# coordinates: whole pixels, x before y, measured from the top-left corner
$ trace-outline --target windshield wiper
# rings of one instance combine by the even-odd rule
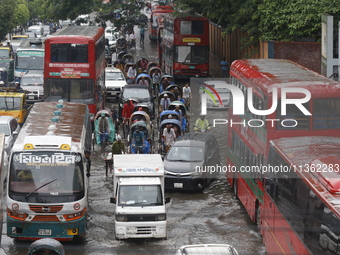
[[[48,185],[53,182],[57,180],[58,179],[54,179],[54,180],[48,182],[40,186],[25,196],[26,200],[27,200],[27,199],[31,194],[40,189],[43,188],[43,187]]]

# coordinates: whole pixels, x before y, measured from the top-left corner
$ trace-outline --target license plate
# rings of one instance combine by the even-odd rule
[[[183,183],[174,183],[174,188],[183,188]]]
[[[28,99],[34,99],[34,96],[28,96]]]
[[[50,229],[39,229],[38,231],[38,235],[52,235],[52,230]]]

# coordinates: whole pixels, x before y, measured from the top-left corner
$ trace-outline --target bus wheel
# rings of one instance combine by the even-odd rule
[[[237,187],[238,189],[237,185],[238,187],[237,183],[237,179],[235,178],[234,177],[233,184],[233,192],[235,196],[236,200],[238,197],[238,192]]]

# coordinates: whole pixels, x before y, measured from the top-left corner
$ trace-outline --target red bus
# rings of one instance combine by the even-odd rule
[[[302,137],[281,138],[270,142],[268,160],[268,166],[279,166],[282,170],[277,172],[265,173],[263,177],[264,200],[259,209],[260,218],[259,223],[260,230],[268,254],[339,254],[340,244],[340,209],[339,205],[340,197],[340,161],[339,157],[340,147],[340,137],[333,137],[306,136]]]
[[[45,40],[44,82],[44,101],[57,101],[61,99],[67,102],[83,103],[88,105],[92,122],[97,111],[104,108],[105,98],[105,85],[104,81],[105,69],[105,44],[104,29],[96,26],[68,26],[53,34],[53,35]]]
[[[161,65],[163,72],[171,75],[176,78],[205,77],[209,75],[209,21],[207,18],[200,16],[193,16],[187,13],[178,13],[174,14],[164,14],[164,26],[162,44],[162,65]]]
[[[287,137],[316,136],[340,136],[339,130],[340,126],[340,84],[289,60],[269,59],[247,59],[234,61],[230,68],[231,82],[241,93],[245,102],[250,101],[253,108],[265,110],[270,109],[276,104],[277,108],[271,113],[267,115],[255,115],[253,110],[246,106],[239,107],[234,109],[234,100],[231,101],[228,113],[227,163],[228,168],[227,177],[229,182],[233,188],[234,192],[246,209],[252,221],[256,222],[259,215],[258,211],[260,206],[264,203],[263,175],[255,171],[244,171],[252,167],[259,169],[267,163],[269,141]],[[297,91],[303,89],[310,92],[310,98],[305,99],[304,103],[298,104],[286,104],[286,97],[291,100],[303,100],[307,95]],[[235,115],[240,108],[245,109],[244,114]],[[304,113],[301,109],[307,110],[311,115]],[[286,94],[282,92],[289,90]]]
[[[174,11],[172,6],[166,5],[157,5],[153,7],[150,18],[150,32],[149,36],[150,40],[156,40],[157,38],[157,31],[159,26],[159,22],[158,19],[163,17],[165,13],[170,13]]]

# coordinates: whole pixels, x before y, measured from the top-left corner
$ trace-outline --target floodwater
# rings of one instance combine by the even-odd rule
[[[166,240],[147,239],[119,241],[114,238],[114,204],[109,203],[113,193],[112,178],[105,176],[105,169],[103,160],[99,152],[99,148],[95,146],[95,151],[91,154],[92,162],[89,196],[88,225],[88,233],[84,240],[70,243],[63,243],[67,255],[121,254],[119,255],[146,254],[174,254],[179,247],[183,245],[205,243],[214,243],[231,244],[238,250],[239,254],[265,254],[260,235],[255,224],[251,222],[245,210],[239,201],[235,199],[231,189],[227,182],[223,173],[203,192],[193,193],[169,193],[165,195],[171,197],[171,202],[167,204],[168,236]],[[137,48],[130,51],[135,55],[135,60],[141,57],[145,57],[150,61],[158,62],[156,43],[151,43],[146,33],[145,38],[145,45],[140,47],[137,27],[135,27],[137,39]],[[30,242],[22,242],[16,241],[6,236],[6,225],[4,224],[2,239],[2,247],[7,255],[25,255]],[[211,130],[220,145],[221,157],[221,164],[225,165],[226,131],[226,126],[220,125]],[[208,120],[226,118],[226,111],[209,111],[207,116]],[[108,108],[111,103],[107,103]],[[192,115],[191,124],[194,117]]]

